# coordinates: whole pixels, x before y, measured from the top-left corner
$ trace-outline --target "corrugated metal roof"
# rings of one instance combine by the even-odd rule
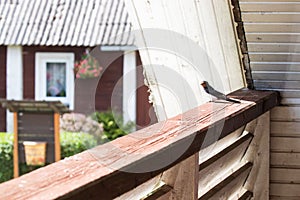
[[[125,8],[123,0],[0,0],[0,45],[28,45],[65,46],[85,46],[108,45],[133,45],[133,40],[126,31],[131,30],[131,25],[128,18],[128,14]]]

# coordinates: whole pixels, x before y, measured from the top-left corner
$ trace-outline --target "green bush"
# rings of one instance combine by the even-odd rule
[[[10,179],[13,177],[13,134],[1,133],[0,134],[0,183]]]
[[[134,124],[133,122],[129,122],[125,124],[123,122],[122,116],[117,114],[115,114],[111,111],[108,111],[104,112],[96,112],[91,115],[92,119],[93,119],[103,124],[103,128],[104,130],[102,138],[103,143],[104,142],[111,141],[117,138],[125,135],[129,133],[133,130],[134,126]]]
[[[72,132],[62,132],[61,135],[60,140],[61,138],[61,157],[63,158],[71,156],[96,146],[97,144],[97,140],[91,135],[86,133],[78,132],[80,133]]]
[[[76,154],[93,147],[97,145],[97,141],[91,134],[84,133],[61,132],[60,136],[61,150],[61,157],[62,159]],[[13,178],[13,135],[8,133],[0,133],[0,183],[8,180]],[[19,169],[20,167],[20,174],[24,174],[39,167],[30,166],[30,167],[25,164],[20,164]]]

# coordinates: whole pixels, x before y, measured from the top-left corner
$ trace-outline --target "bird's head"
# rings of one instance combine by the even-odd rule
[[[206,90],[204,91],[208,92],[208,82],[207,81],[203,81],[201,84],[201,86]]]

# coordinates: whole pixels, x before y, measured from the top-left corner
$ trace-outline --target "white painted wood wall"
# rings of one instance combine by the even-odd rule
[[[237,47],[235,29],[232,22],[232,16],[230,3],[226,0],[155,0],[125,0],[135,32],[136,45],[141,48],[140,53],[144,67],[146,80],[151,91],[151,98],[154,103],[156,112],[159,120],[163,120],[188,110],[209,100],[199,85],[202,80],[207,80],[216,88],[226,93],[244,87],[243,71],[241,68],[239,52]]]
[[[271,148],[270,191],[270,199],[300,199],[300,91],[300,9],[300,0],[290,0],[286,1],[280,0],[240,0],[240,4],[246,35],[250,58],[250,64],[255,85],[257,89],[268,89],[280,91],[282,98],[282,105],[272,110],[271,115]]]

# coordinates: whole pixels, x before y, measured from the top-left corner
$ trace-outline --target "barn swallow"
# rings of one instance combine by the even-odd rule
[[[204,89],[206,92],[207,93],[211,95],[212,96],[216,97],[218,99],[224,100],[235,103],[241,103],[240,101],[236,100],[233,99],[228,97],[224,94],[216,90],[210,85],[209,84],[207,81],[203,81],[201,84],[201,85]]]

